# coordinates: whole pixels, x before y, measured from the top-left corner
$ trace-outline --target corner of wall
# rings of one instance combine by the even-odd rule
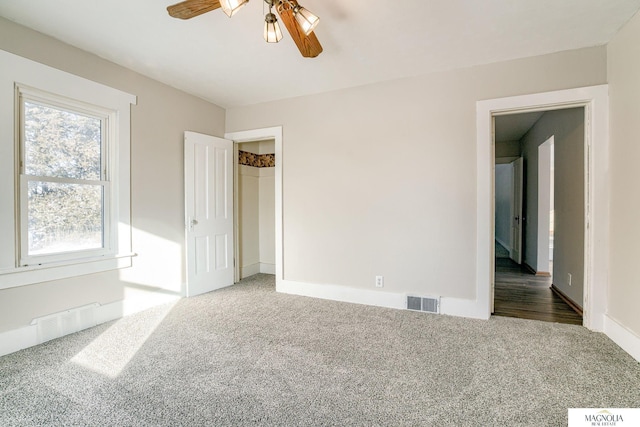
[[[604,333],[614,342],[633,357],[636,361],[640,362],[640,337],[630,330],[625,327],[607,314],[604,320]]]

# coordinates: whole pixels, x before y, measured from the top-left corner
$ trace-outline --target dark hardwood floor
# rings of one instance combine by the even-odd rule
[[[550,289],[551,278],[535,276],[508,258],[496,258],[495,289],[495,308],[494,315],[537,320],[570,324],[582,325],[582,316],[577,313]]]

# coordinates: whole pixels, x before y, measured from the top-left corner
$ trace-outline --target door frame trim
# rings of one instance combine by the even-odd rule
[[[476,307],[484,313],[486,318],[490,317],[492,284],[494,280],[494,250],[493,237],[495,228],[494,209],[495,200],[494,187],[495,146],[494,139],[494,116],[522,112],[585,107],[585,243],[584,326],[594,331],[603,331],[607,304],[609,253],[609,216],[608,205],[609,173],[608,168],[609,136],[608,85],[595,86],[479,101],[476,104],[477,144],[477,206],[476,219],[477,223],[476,256]]]
[[[264,140],[269,139],[273,139],[275,143],[275,247],[276,279],[276,285],[283,281],[283,226],[282,181],[282,153],[283,135],[282,126],[270,127],[243,131],[227,132],[223,138],[233,140],[235,148],[240,143]],[[237,216],[234,215],[234,238],[236,247],[239,247],[237,228]],[[234,170],[234,206],[237,202],[237,192],[235,189],[237,185],[237,174]],[[234,168],[237,163],[237,159],[234,159]],[[234,256],[236,264],[240,261]],[[240,269],[236,266],[236,272]],[[236,277],[236,281],[239,281],[239,277]]]

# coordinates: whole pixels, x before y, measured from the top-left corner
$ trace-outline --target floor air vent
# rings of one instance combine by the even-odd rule
[[[433,313],[439,313],[439,298],[422,297],[412,296],[407,296],[407,309],[411,310],[418,311]]]

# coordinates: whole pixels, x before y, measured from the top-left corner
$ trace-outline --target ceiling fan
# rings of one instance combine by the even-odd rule
[[[276,17],[271,11],[275,8],[303,57],[317,57],[323,49],[313,31],[318,23],[319,18],[298,4],[297,0],[264,0],[270,11],[265,15],[264,32],[264,37],[267,42],[278,42],[282,37],[282,33]],[[210,11],[220,8],[230,17],[236,13],[241,7],[247,4],[249,0],[186,0],[167,7],[168,14],[174,18],[189,19]]]

